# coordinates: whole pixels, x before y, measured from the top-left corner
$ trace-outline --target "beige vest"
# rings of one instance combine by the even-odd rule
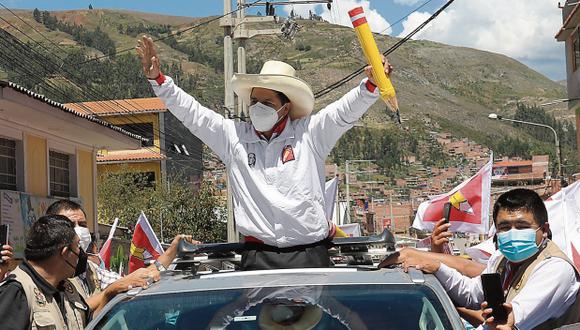
[[[51,297],[46,297],[36,285],[30,276],[20,268],[17,268],[10,274],[14,281],[18,281],[22,286],[26,295],[30,312],[30,329],[34,330],[39,329],[46,329],[57,330],[66,329],[71,330],[84,329],[86,317],[88,310],[83,299],[74,287],[68,280],[64,282],[65,292],[64,297],[66,298],[64,303],[67,322],[65,322],[57,302]]]
[[[579,273],[575,266],[559,248],[556,244],[549,240],[544,248],[537,254],[535,258],[531,258],[520,265],[511,282],[505,296],[506,302],[511,302],[521,291],[526,284],[528,280],[535,268],[539,263],[552,257],[560,258],[566,261],[574,267],[578,279],[580,277]],[[580,322],[580,290],[574,304],[563,315],[556,319],[550,319],[534,328],[538,330],[543,329],[552,329],[564,325]],[[505,257],[501,256],[495,264],[493,269],[503,277],[507,260]]]
[[[85,301],[91,296],[96,293],[101,292],[100,283],[97,275],[97,271],[95,266],[92,262],[88,262],[88,265],[86,273],[86,284],[88,287],[89,292],[86,292],[85,286],[82,279],[78,277],[70,278],[69,281],[74,285],[76,289],[85,300]]]

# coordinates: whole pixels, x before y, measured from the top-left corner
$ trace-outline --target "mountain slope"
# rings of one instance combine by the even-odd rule
[[[486,118],[492,112],[513,116],[517,102],[539,104],[548,100],[565,97],[565,87],[532,70],[521,63],[502,55],[461,47],[455,47],[428,41],[409,41],[388,57],[395,68],[393,81],[397,90],[402,116],[414,125],[421,125],[425,118],[459,137],[467,137],[482,144],[488,144],[503,136],[518,137],[550,151],[550,141],[537,141],[523,130]],[[352,29],[317,21],[299,20],[301,28],[293,41],[286,41],[277,36],[259,36],[247,41],[248,72],[256,73],[266,59],[276,59],[288,62],[296,68],[298,76],[307,81],[316,91],[338,80],[364,64],[364,58]],[[202,95],[209,106],[219,107],[223,102],[223,31],[216,21],[175,36],[173,43],[168,40],[156,43],[162,63],[179,63],[185,73],[197,79],[194,92]],[[128,28],[169,26],[173,32],[211,19],[168,16],[127,11],[105,10],[76,10],[50,13],[60,21],[81,25],[89,30],[101,29],[115,42],[118,51],[134,47],[137,34],[131,35],[124,31]],[[32,11],[18,11],[19,15],[47,37],[65,48],[78,47],[78,43],[67,33],[49,30],[41,23],[34,20]],[[375,129],[384,129],[388,132],[397,129],[387,115],[383,104],[377,102],[362,120],[362,125]],[[315,102],[318,110],[333,101],[360,82],[362,75]],[[2,16],[40,41],[45,41],[29,27],[3,10]],[[385,50],[399,40],[386,36],[376,36],[380,49]],[[552,114],[569,119],[571,115],[561,108]],[[27,39],[6,24],[1,26],[23,40]],[[574,146],[564,146],[570,157],[575,157]],[[275,28],[280,24],[264,24],[258,28]],[[98,50],[91,48],[89,54],[100,55]],[[424,126],[421,130],[432,130],[433,126]],[[162,32],[156,37],[166,37]]]

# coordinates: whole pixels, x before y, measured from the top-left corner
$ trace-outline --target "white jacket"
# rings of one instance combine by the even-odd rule
[[[160,87],[154,80],[150,81],[156,94],[173,114],[196,136],[211,148],[226,165],[228,177],[233,192],[234,212],[237,228],[241,234],[254,237],[271,246],[286,247],[314,243],[325,239],[330,231],[324,207],[325,159],[338,140],[368,109],[378,99],[378,87],[373,94],[368,91],[363,80],[360,85],[335,102],[313,115],[288,122],[281,134],[267,141],[259,137],[250,123],[235,122],[203,106],[176,85],[171,78],[167,77]],[[284,152],[286,162],[282,162]]]

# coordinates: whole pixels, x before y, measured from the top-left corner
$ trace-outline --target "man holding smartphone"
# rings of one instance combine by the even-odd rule
[[[470,278],[463,275],[436,259],[420,258],[406,260],[405,266],[418,268],[425,272],[434,274],[457,305],[472,308],[482,308],[484,317],[488,326],[495,329],[552,329],[569,323],[577,318],[570,310],[576,309],[575,301],[580,287],[579,274],[572,263],[566,256],[548,237],[549,228],[547,212],[543,202],[535,191],[525,189],[515,189],[501,195],[494,205],[493,217],[497,232],[494,240],[498,249],[490,258],[484,273],[498,273],[501,285],[499,295],[505,297],[507,317],[505,322],[497,322],[492,316],[494,311],[488,307],[484,297],[499,294],[491,292],[484,292],[481,276]]]

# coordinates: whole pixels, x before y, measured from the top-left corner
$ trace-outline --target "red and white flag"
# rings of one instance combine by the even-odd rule
[[[558,246],[574,263],[579,270],[580,268],[580,181],[578,181],[562,189],[545,201],[546,209],[547,207],[550,228],[553,236],[552,239]]]
[[[115,218],[114,222],[109,232],[107,239],[101,248],[99,252],[100,259],[104,262],[106,270],[110,268],[111,249],[112,239],[116,230],[118,223],[119,219]]]
[[[451,232],[467,232],[472,233],[487,234],[489,226],[489,215],[492,167],[493,163],[491,159],[486,165],[479,170],[476,174],[459,185],[449,192],[445,194],[434,196],[428,201],[421,203],[417,211],[412,227],[421,230],[425,230],[432,231],[435,223],[444,217],[443,212],[445,203],[450,202],[452,206],[450,214]]]
[[[129,261],[129,273],[145,266],[145,260],[156,260],[164,251],[152,228],[143,212],[142,211],[136,224],[131,243]]]

